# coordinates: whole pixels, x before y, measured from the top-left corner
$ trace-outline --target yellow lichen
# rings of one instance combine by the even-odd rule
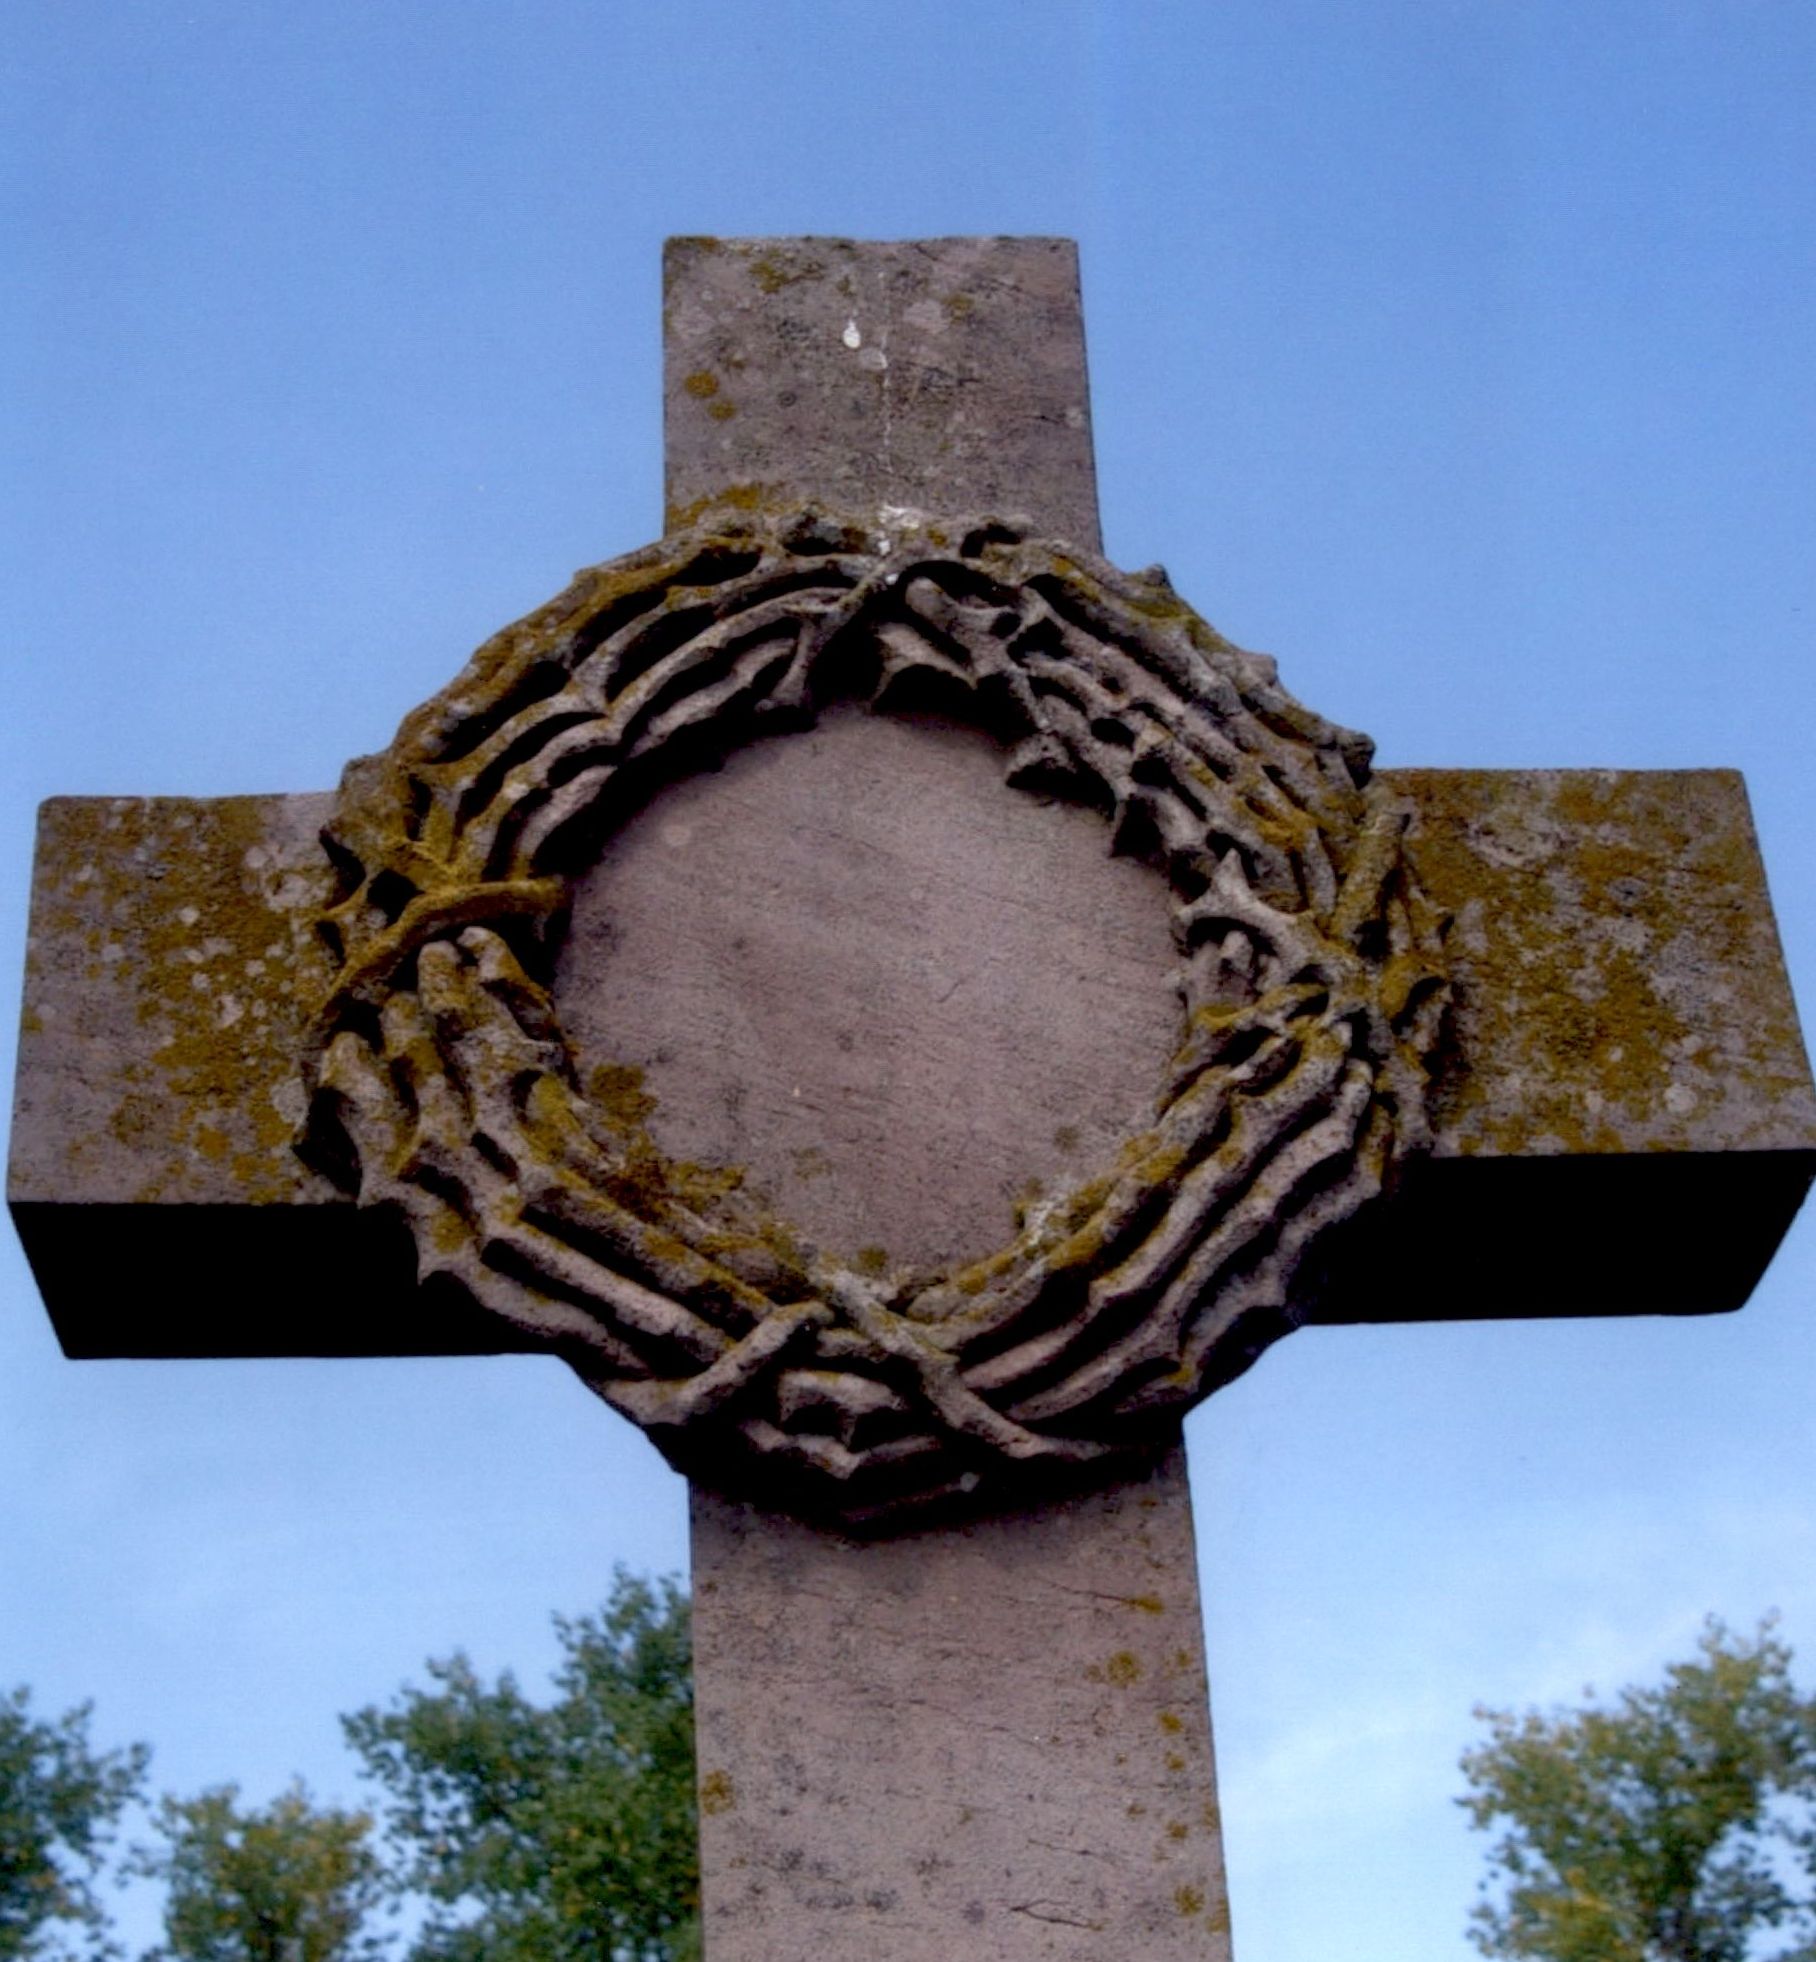
[[[206,1197],[256,1203],[295,1197],[305,1180],[290,1151],[294,1113],[285,1110],[309,999],[326,975],[312,932],[313,910],[326,886],[327,867],[278,837],[283,799],[241,797],[212,800],[66,798],[45,806],[33,952],[27,971],[27,1033],[47,1029],[36,999],[56,990],[63,1025],[104,1036],[113,1060],[102,1121],[110,1138],[130,1151],[130,1197],[143,1201]],[[96,952],[75,989],[48,965],[55,947],[86,944]],[[79,1134],[64,1144],[68,1168],[78,1179],[102,1162]]]
[[[773,296],[793,284],[822,278],[826,269],[819,260],[808,258],[787,264],[772,254],[765,254],[750,261],[750,272],[754,281],[766,296]]]
[[[657,1107],[656,1100],[644,1087],[644,1072],[641,1067],[612,1062],[598,1065],[589,1074],[587,1088],[592,1105],[610,1122],[629,1130],[644,1126]]]
[[[1737,1084],[1765,1115],[1803,1096],[1802,1082],[1784,1060],[1799,1053],[1788,995],[1780,986],[1756,855],[1737,785],[1718,772],[1578,772],[1406,771],[1392,775],[1414,798],[1422,819],[1413,847],[1426,889],[1456,916],[1451,953],[1458,981],[1453,1019],[1457,1062],[1439,1084],[1437,1114],[1443,1130],[1469,1151],[1611,1153],[1686,1146]],[[1706,1053],[1716,1031],[1695,1007],[1708,975],[1746,999],[1721,1011],[1721,1053]],[[1687,973],[1679,948],[1695,948]]]

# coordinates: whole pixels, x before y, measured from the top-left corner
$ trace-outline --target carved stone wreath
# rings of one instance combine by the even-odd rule
[[[809,509],[770,523],[706,525],[579,576],[563,595],[483,646],[452,685],[406,718],[388,752],[350,765],[325,840],[340,881],[320,927],[340,966],[307,1055],[306,1156],[410,1227],[423,1282],[457,1287],[517,1330],[561,1352],[605,1400],[646,1427],[673,1463],[734,1493],[863,1525],[969,1494],[983,1502],[1156,1446],[1187,1407],[1238,1373],[1295,1321],[1294,1279],[1313,1243],[1380,1191],[1398,1161],[1426,1145],[1426,1064],[1442,1013],[1441,920],[1420,895],[1401,850],[1407,810],[1369,781],[1369,743],[1310,714],[1277,684],[1273,662],[1222,641],[1154,571],[1133,575],[1000,522],[922,528],[894,544]],[[1101,807],[1117,848],[1146,855],[1168,878],[1184,1008],[1181,1041],[1152,1119],[1091,1182],[1031,1210],[1017,1238],[986,1259],[913,1280],[877,1276],[805,1245],[737,1181],[665,1160],[634,1110],[584,1089],[550,1003],[553,966],[574,878],[651,788],[767,730],[806,724],[831,699],[923,705],[929,693],[1005,739],[1010,783]]]

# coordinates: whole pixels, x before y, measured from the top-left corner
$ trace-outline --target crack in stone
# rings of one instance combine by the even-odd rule
[[[1009,1911],[1039,1921],[1076,1928],[1092,1932],[1100,1932],[1105,1924],[1099,1919],[1093,1919],[1062,1903],[1036,1899],[1032,1902],[1011,1904]]]

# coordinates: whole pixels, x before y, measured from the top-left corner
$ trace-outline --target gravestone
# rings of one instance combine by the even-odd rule
[[[1366,742],[1322,721],[1195,616],[1157,571],[1125,575],[1100,561],[1075,259],[1061,240],[677,241],[666,262],[668,516],[663,543],[594,571],[493,642],[330,797],[52,800],[42,815],[8,1196],[62,1344],[71,1356],[432,1353],[537,1348],[563,1355],[692,1476],[704,1897],[710,1960],[1228,1955],[1229,1935],[1179,1415],[1294,1326],[1327,1321],[1722,1310],[1744,1301],[1816,1170],[1816,1108],[1740,785],[1729,772],[1369,771]],[[154,1318],[134,1283],[149,1263],[184,1286]]]

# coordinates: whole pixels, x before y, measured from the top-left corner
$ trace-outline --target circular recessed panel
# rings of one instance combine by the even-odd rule
[[[1378,1192],[1396,1160],[1424,1145],[1424,1063],[1443,1007],[1437,928],[1400,851],[1406,812],[1368,782],[1367,744],[1310,714],[1277,685],[1272,663],[1222,642],[1155,574],[1133,575],[998,524],[923,530],[893,546],[811,511],[779,524],[693,531],[581,576],[559,599],[488,643],[449,688],[407,718],[389,752],[350,766],[328,835],[342,894],[321,924],[341,964],[309,1061],[308,1151],[369,1203],[397,1210],[415,1235],[420,1267],[567,1356],[602,1397],[649,1428],[674,1463],[735,1493],[861,1522],[1146,1451],[1293,1322],[1292,1280],[1311,1244]],[[1150,1118],[1082,1182],[1031,1203],[1015,1236],[980,1260],[921,1272],[819,1250],[725,1168],[680,1162],[657,1147],[637,1071],[608,1061],[582,1068],[556,1017],[551,985],[577,879],[654,789],[843,699],[973,720],[1006,745],[1010,783],[1099,808],[1119,850],[1147,859],[1167,879],[1182,1010],[1180,1040]]]
[[[1018,1207],[1093,1175],[1151,1115],[1181,1031],[1167,883],[1151,866],[1110,852],[1096,812],[1033,798],[1003,783],[1004,750],[976,728],[932,714],[897,715],[846,705],[826,710],[813,727],[743,746],[717,769],[667,784],[578,878],[553,973],[552,1001],[583,1084],[595,1069],[641,1070],[653,1141],[670,1158],[738,1165],[806,1240],[877,1272],[966,1263],[992,1253],[1018,1232]]]

